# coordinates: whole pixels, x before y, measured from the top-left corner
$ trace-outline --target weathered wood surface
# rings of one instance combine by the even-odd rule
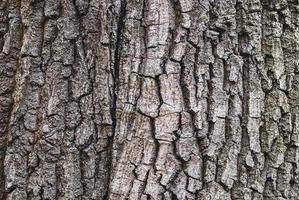
[[[126,200],[185,200],[189,199],[208,200],[295,200],[299,197],[299,0],[0,0],[0,199],[14,200],[95,199]]]

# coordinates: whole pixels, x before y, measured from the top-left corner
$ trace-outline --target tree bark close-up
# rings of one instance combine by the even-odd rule
[[[0,200],[211,200],[299,200],[299,0],[0,0]]]

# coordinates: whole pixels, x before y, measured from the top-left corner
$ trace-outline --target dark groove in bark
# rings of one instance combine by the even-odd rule
[[[113,81],[114,79],[113,87],[112,108],[111,106],[112,127],[112,136],[109,137],[108,140],[109,157],[108,159],[110,163],[109,166],[108,185],[107,189],[108,188],[110,187],[111,175],[113,168],[112,157],[114,141],[115,132],[117,124],[117,100],[119,85],[119,69],[121,64],[120,62],[122,53],[123,35],[123,31],[125,27],[126,17],[126,4],[127,4],[126,0],[120,0],[121,4],[120,10],[119,13],[119,18],[117,24],[117,33],[116,38],[114,55],[113,72]],[[107,190],[106,198],[109,198],[109,190]]]

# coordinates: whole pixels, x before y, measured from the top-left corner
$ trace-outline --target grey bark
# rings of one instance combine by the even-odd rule
[[[0,0],[0,199],[15,200],[69,199],[136,200],[196,200],[297,200],[299,196],[299,0]]]

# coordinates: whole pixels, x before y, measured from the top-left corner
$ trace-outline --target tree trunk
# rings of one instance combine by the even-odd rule
[[[40,199],[129,200],[264,200],[287,199],[298,200],[299,194],[299,0],[0,0],[0,199],[15,200]]]

